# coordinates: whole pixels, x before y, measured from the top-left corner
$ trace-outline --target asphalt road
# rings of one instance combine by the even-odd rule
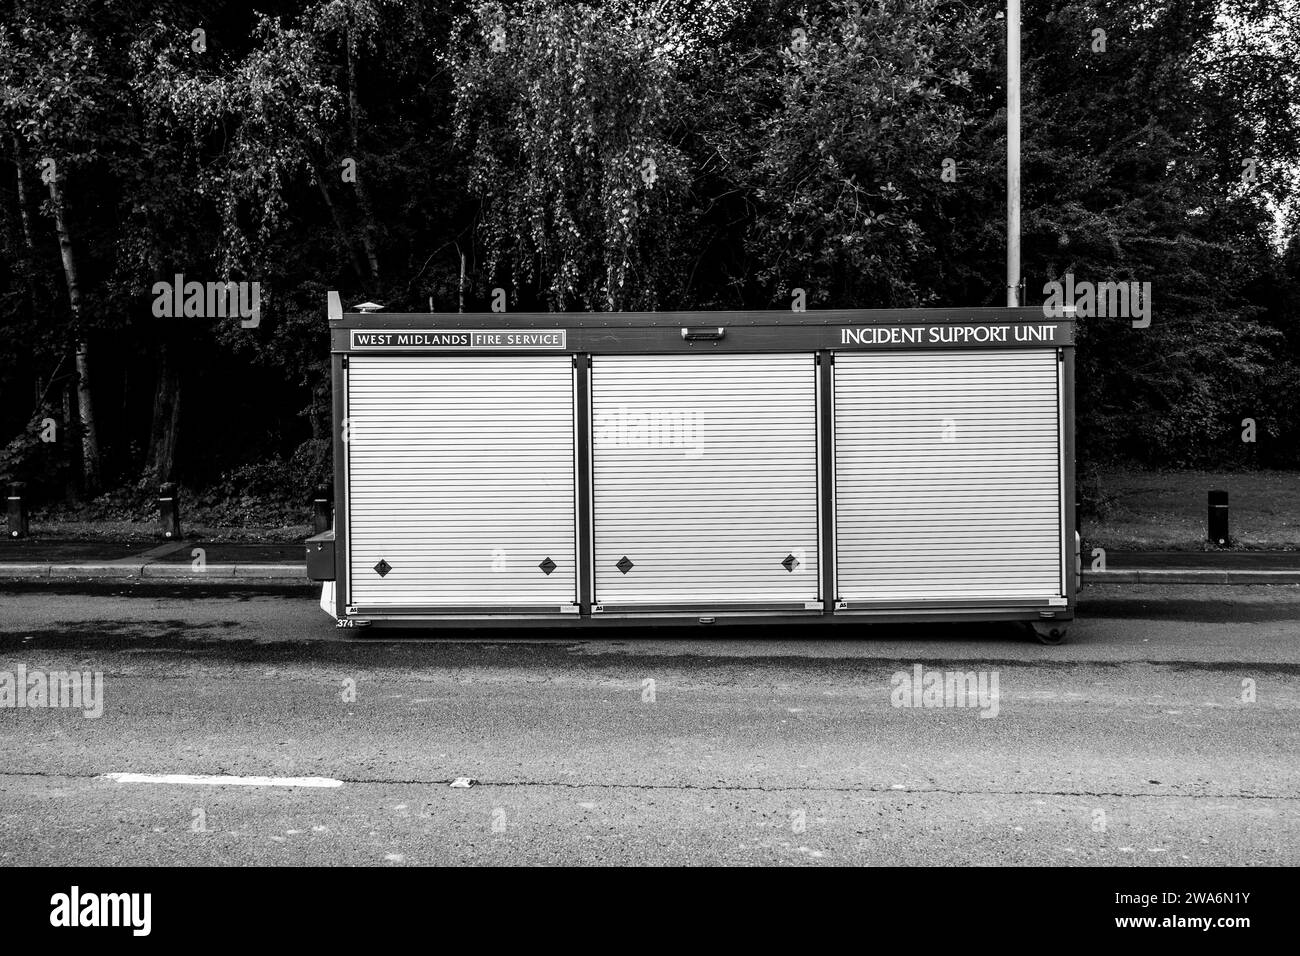
[[[88,595],[59,587],[0,589],[0,672],[102,671],[103,715],[91,719],[72,709],[0,708],[0,864],[264,864],[587,863],[1295,865],[1300,859],[1300,587],[1090,588],[1068,645],[1044,648],[1012,626],[603,632],[587,640],[570,631],[528,637],[464,633],[353,637],[335,629],[308,593],[106,587]],[[899,707],[895,676],[917,667],[997,677],[996,716],[975,707]],[[105,779],[122,772],[328,778],[330,786],[216,786]]]

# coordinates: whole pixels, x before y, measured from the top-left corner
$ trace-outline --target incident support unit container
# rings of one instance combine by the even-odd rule
[[[1073,616],[1078,581],[1074,509],[1073,324],[1033,308],[651,313],[405,314],[345,313],[329,294],[335,440],[335,529],[308,542],[309,573],[324,584],[321,606],[344,627],[419,623],[592,625],[633,621],[722,623],[769,618],[818,622],[885,620],[1025,620],[1046,639],[1059,638]]]

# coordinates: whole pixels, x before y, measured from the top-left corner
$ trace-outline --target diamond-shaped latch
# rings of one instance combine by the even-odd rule
[[[788,572],[793,572],[800,564],[799,560],[791,553],[781,562]]]
[[[385,577],[392,569],[386,560],[382,559],[374,566],[374,569],[381,577]]]
[[[634,567],[633,562],[625,555],[615,565],[618,570],[625,575]]]
[[[545,574],[549,576],[557,567],[556,563],[548,556],[538,566],[542,571]]]

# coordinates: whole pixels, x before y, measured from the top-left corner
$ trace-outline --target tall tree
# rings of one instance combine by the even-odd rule
[[[482,203],[478,233],[486,253],[489,279],[510,283],[515,300],[537,299],[556,311],[571,307],[607,310],[654,307],[663,288],[679,275],[681,214],[690,173],[674,135],[672,106],[681,99],[680,75],[688,62],[687,45],[704,39],[696,25],[670,16],[664,3],[647,10],[627,0],[594,5],[528,0],[516,7],[487,3],[456,23],[448,62],[454,74],[456,136],[468,154],[470,187]]]
[[[82,480],[85,491],[93,496],[101,486],[100,453],[91,386],[90,343],[83,318],[82,297],[76,258],[68,225],[64,195],[58,172],[51,168],[48,172],[50,204],[59,246],[72,318],[72,329],[75,340],[75,365],[77,377],[78,431],[81,441]]]
[[[85,492],[95,494],[101,483],[100,450],[92,390],[90,320],[85,313],[74,231],[67,194],[70,175],[95,158],[97,144],[112,126],[111,118],[118,100],[112,73],[101,60],[101,49],[82,21],[94,14],[88,3],[68,0],[61,7],[36,13],[19,7],[12,24],[0,33],[0,109],[21,141],[33,144],[41,175],[49,190],[49,210],[60,253],[71,318],[68,337],[75,354],[82,477]]]

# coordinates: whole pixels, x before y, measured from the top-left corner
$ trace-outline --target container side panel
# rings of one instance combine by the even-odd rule
[[[422,606],[487,607],[573,605],[576,599],[573,376],[569,356],[356,356],[351,357],[349,383],[348,496],[351,603],[361,608]]]
[[[1056,350],[984,352],[837,353],[835,374],[837,566],[840,598],[853,604],[1007,598],[1062,604],[1062,531],[1060,414]]]
[[[816,366],[813,354],[716,354],[685,356],[595,356],[592,363],[595,601],[607,605],[710,604],[771,604],[818,600],[818,510]]]

